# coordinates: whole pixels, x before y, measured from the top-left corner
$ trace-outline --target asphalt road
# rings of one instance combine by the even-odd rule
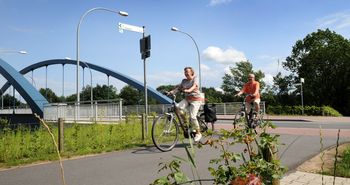
[[[159,152],[155,147],[141,148],[131,150],[102,154],[74,159],[64,161],[65,176],[67,185],[132,185],[149,184],[155,179],[165,174],[164,172],[158,173],[160,168],[159,163],[172,161],[175,155],[186,159],[186,153],[183,147],[185,144],[180,144],[175,149],[170,152]],[[290,133],[282,133],[279,140],[282,144],[279,148],[279,155],[283,165],[287,166],[291,172],[303,162],[308,159],[319,153],[320,149],[320,137],[316,134],[312,135],[304,134],[306,132],[297,132],[307,129],[318,132],[320,123],[325,133],[330,130],[341,129],[346,132],[350,131],[349,125],[342,123],[290,122],[275,122],[281,128],[299,128]],[[61,185],[62,183],[60,176],[59,166],[58,162],[47,163],[5,170],[0,170],[0,185]],[[218,157],[219,152],[207,147],[196,150],[196,160],[198,165],[199,173],[201,178],[211,178],[207,169],[209,160]],[[325,148],[335,145],[337,139],[335,134],[331,134],[323,137],[323,144]],[[184,170],[191,178],[191,171],[187,164],[183,163]],[[340,142],[350,141],[350,137],[346,135],[340,138]],[[241,151],[242,146],[237,146],[231,149],[235,151]],[[217,124],[218,127],[222,126],[226,127],[230,125],[223,121],[222,124]],[[202,184],[212,184],[212,182],[205,182]]]

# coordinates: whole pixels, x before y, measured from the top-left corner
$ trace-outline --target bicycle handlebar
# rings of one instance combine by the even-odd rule
[[[170,93],[170,91],[163,91],[163,94],[167,96],[171,96],[172,97],[172,101],[175,102],[176,98],[176,94]]]

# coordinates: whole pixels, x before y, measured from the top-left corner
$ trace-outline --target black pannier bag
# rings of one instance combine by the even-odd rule
[[[206,103],[203,108],[204,108],[205,122],[213,122],[217,121],[216,110],[215,104],[213,104],[210,106]]]

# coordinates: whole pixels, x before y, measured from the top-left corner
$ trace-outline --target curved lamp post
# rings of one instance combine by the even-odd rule
[[[93,94],[92,79],[92,73],[91,69],[87,63],[86,62],[82,62],[87,66],[88,69],[89,67],[90,77],[90,82],[91,89],[90,92],[91,90],[90,94],[91,96],[90,99],[92,105],[93,103]]]
[[[90,13],[98,10],[110,12],[118,14],[122,16],[128,16],[128,13],[123,11],[117,11],[101,7],[95,7],[97,8],[93,8],[85,12],[81,17],[78,24],[77,28],[77,32],[76,49],[76,58],[77,62],[76,75],[76,89],[77,103],[78,105],[80,101],[79,86],[79,36],[80,26],[82,22],[85,17],[86,16]]]
[[[190,37],[194,43],[197,51],[198,61],[198,63],[199,67],[198,65],[199,71],[198,69],[199,73],[199,87],[200,91],[202,91],[201,78],[201,66],[200,55],[197,43],[196,42],[193,37],[189,34],[183,31],[182,31],[175,27],[171,27],[171,31],[179,32],[184,34]]]

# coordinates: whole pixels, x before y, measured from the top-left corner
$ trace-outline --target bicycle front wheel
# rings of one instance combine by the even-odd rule
[[[236,113],[234,119],[233,123],[234,127],[235,128],[236,128],[245,124],[245,113],[242,111],[240,111]]]
[[[176,144],[178,140],[178,136],[179,128],[177,123],[176,122],[175,118],[174,118],[170,115],[165,114],[160,116],[153,122],[152,129],[152,139],[155,146],[160,150],[164,152],[172,150]]]

